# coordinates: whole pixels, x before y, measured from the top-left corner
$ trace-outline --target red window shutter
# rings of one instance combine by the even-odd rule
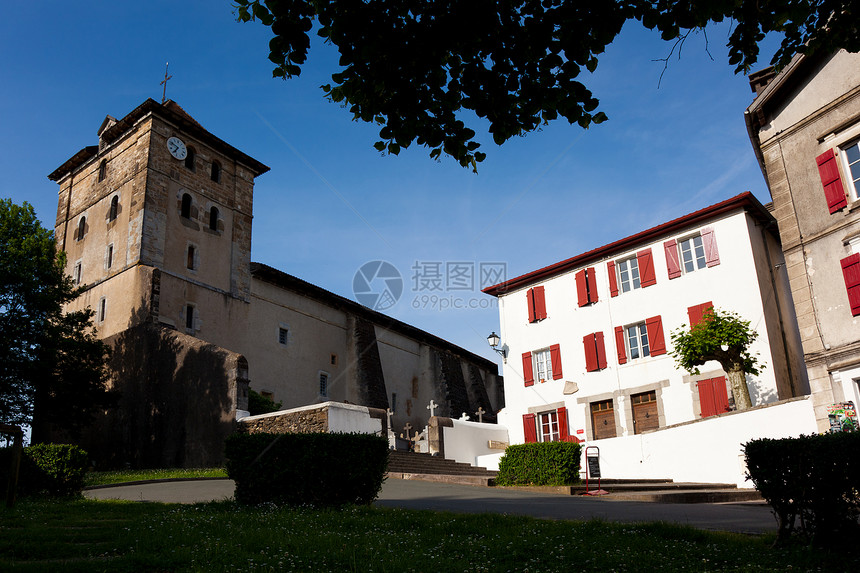
[[[561,407],[557,409],[557,415],[559,430],[559,437],[560,441],[569,441],[570,436],[568,426],[567,411],[565,407]]]
[[[649,248],[637,253],[638,266],[640,275],[640,283],[642,287],[646,287],[656,284],[656,278],[651,249]]]
[[[609,280],[610,292],[612,298],[618,296],[618,292],[617,280],[614,261],[609,261],[607,264],[607,272]]]
[[[664,242],[664,247],[669,280],[680,277],[682,273],[680,266],[678,250],[676,240],[672,239],[672,240]]]
[[[579,307],[583,307],[589,303],[588,294],[588,288],[585,270],[581,270],[575,274],[576,287]]]
[[[523,366],[523,374],[525,386],[531,386],[534,384],[534,380],[532,362],[532,357],[531,352],[527,352],[522,354]]]
[[[591,372],[599,370],[598,358],[594,334],[589,334],[584,336],[583,340],[586,362],[586,371]]]
[[[588,300],[590,303],[594,303],[598,302],[598,294],[596,280],[596,273],[594,267],[589,267],[586,271],[586,278],[588,294]]]
[[[728,400],[728,397],[726,385],[726,378],[722,376],[712,379],[713,385],[715,409],[716,409],[717,413],[722,413],[730,411]]]
[[[666,347],[664,337],[661,316],[656,316],[646,320],[646,325],[651,356],[658,356],[666,353]]]
[[[537,320],[545,319],[547,316],[545,300],[545,295],[544,286],[539,286],[534,288],[535,316]]]
[[[851,310],[853,316],[860,316],[860,253],[856,253],[841,260],[841,264]]]
[[[688,315],[691,328],[700,322],[703,318],[705,311],[710,308],[713,308],[713,302],[708,302],[702,304],[693,306],[688,308]]]
[[[537,434],[535,421],[536,415],[534,414],[524,414],[523,417],[524,434],[525,438],[525,443],[532,443],[537,442]]]
[[[714,379],[707,379],[706,380],[702,380],[697,383],[701,411],[701,415],[703,418],[715,415],[718,413],[716,407],[714,396]]]
[[[625,340],[624,329],[620,326],[615,327],[615,334],[617,355],[619,364],[625,364],[627,360]]]
[[[527,294],[527,299],[529,323],[536,322],[535,306],[534,293],[534,289],[529,289],[526,294]]]
[[[553,379],[559,379],[563,377],[562,370],[562,366],[560,354],[560,345],[557,344],[550,346],[551,363],[552,375]]]
[[[720,264],[719,254],[714,232],[712,228],[704,228],[701,232],[702,239],[705,252],[706,262],[708,267],[716,266]]]
[[[595,342],[598,364],[598,369],[605,369],[607,366],[603,331],[595,333]]]
[[[847,206],[846,196],[839,172],[838,163],[838,159],[834,149],[830,149],[816,158],[816,160],[828,207],[831,214],[836,212]]]

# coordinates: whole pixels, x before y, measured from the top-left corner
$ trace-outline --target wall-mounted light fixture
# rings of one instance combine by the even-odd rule
[[[501,341],[500,337],[494,331],[486,338],[489,344],[497,353],[501,355],[504,360],[506,360],[507,352],[505,348],[498,348]]]

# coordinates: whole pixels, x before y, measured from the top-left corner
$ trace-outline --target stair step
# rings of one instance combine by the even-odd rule
[[[425,476],[442,476],[473,477],[486,482],[496,476],[497,472],[493,472],[480,467],[474,467],[469,464],[421,453],[391,451],[389,461],[388,475],[392,477],[396,475]],[[422,478],[403,478],[406,479],[426,479]],[[439,481],[444,481],[441,477]]]

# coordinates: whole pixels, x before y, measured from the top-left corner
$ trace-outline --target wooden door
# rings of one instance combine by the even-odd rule
[[[592,403],[591,405],[592,423],[594,439],[600,439],[616,437],[616,431],[614,409],[612,399],[607,401]]]
[[[633,415],[634,433],[639,434],[659,427],[658,411],[655,391],[632,395],[631,398]]]

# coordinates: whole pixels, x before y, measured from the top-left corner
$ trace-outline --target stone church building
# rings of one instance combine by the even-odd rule
[[[246,409],[248,387],[282,402],[285,409],[329,400],[393,410],[392,426],[396,430],[408,423],[417,429],[426,425],[430,399],[440,405],[437,415],[459,417],[462,412],[496,412],[504,406],[503,385],[495,364],[437,337],[271,267],[250,261],[254,180],[270,168],[208,132],[175,102],[158,103],[150,98],[119,120],[108,115],[98,130],[98,145],[84,147],[48,176],[60,185],[55,232],[58,247],[67,253],[67,271],[86,291],[70,306],[94,308],[97,331],[113,348],[110,366],[113,386],[120,394],[120,405],[104,414],[85,436],[82,444],[101,465],[129,464],[139,467],[207,465],[221,463],[223,439],[234,430],[237,411]]]

